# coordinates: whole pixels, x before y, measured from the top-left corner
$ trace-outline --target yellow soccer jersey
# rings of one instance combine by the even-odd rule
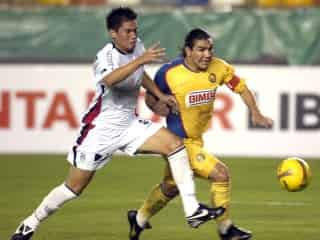
[[[201,72],[194,72],[187,68],[182,57],[162,66],[156,74],[155,82],[164,93],[175,95],[179,106],[179,114],[170,113],[166,119],[167,127],[178,136],[185,138],[199,139],[206,130],[213,113],[213,106],[217,89],[221,85],[225,84],[232,90],[238,93],[242,91],[245,85],[244,80],[235,76],[233,67],[222,60],[218,58],[213,58],[209,66],[207,71]]]

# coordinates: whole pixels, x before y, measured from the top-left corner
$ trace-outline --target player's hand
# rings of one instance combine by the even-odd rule
[[[167,49],[159,47],[161,46],[159,42],[153,45],[145,51],[143,55],[140,57],[142,60],[144,64],[156,62],[160,62],[164,60],[165,54],[165,50]]]
[[[156,104],[153,105],[152,110],[154,113],[160,116],[166,117],[170,112],[170,107],[168,107],[168,105],[162,102],[158,101],[157,100]]]
[[[261,126],[267,128],[271,128],[273,124],[273,120],[270,118],[259,113],[252,113],[251,118],[251,120],[254,126]]]
[[[173,113],[178,113],[179,111],[177,102],[174,96],[170,95],[167,95],[166,94],[162,95],[159,99],[159,102],[164,104],[168,106],[168,107],[171,111]]]

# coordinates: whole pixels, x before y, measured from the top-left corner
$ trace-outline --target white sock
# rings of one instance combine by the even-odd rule
[[[65,203],[68,201],[77,197],[78,196],[63,184],[53,189],[43,200],[34,212],[30,217],[30,218],[33,216],[37,219],[39,223],[57,210]]]
[[[191,169],[187,153],[185,147],[180,147],[182,148],[178,149],[173,153],[168,155],[168,160],[171,170],[174,179],[176,183],[179,190],[183,205],[185,214],[186,217],[191,216],[198,208],[199,204],[196,198],[195,193],[195,186],[193,177],[193,173]]]
[[[35,214],[33,214],[31,215],[24,220],[23,223],[24,224],[29,227],[32,228],[32,232],[33,231],[37,228],[40,223],[38,219],[33,215]]]

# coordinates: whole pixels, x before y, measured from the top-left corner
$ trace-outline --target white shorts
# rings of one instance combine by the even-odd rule
[[[80,169],[93,171],[101,168],[109,162],[114,152],[120,150],[132,156],[146,140],[156,133],[162,126],[161,124],[155,123],[149,120],[139,118],[135,118],[129,127],[124,129],[111,129],[103,126],[87,127],[82,127],[80,134],[77,140],[77,144],[69,151],[67,159],[72,165]]]

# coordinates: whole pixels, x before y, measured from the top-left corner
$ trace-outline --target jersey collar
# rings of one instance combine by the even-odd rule
[[[113,48],[114,48],[120,53],[124,55],[128,55],[133,53],[134,52],[134,48],[132,51],[133,52],[129,52],[127,53],[121,50],[112,42],[112,44]]]
[[[183,59],[183,66],[190,71],[194,73],[199,73],[202,71],[195,71],[190,68],[186,63],[185,59]]]

